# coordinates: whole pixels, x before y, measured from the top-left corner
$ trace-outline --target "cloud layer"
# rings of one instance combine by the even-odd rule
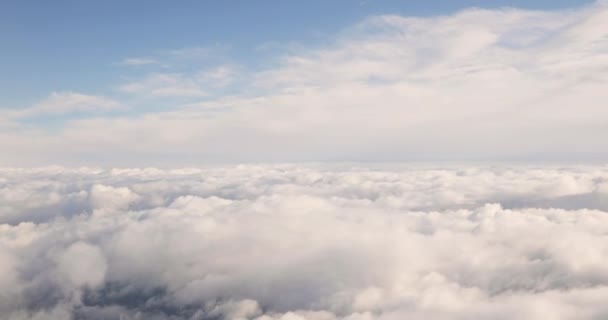
[[[120,103],[109,98],[101,96],[96,96],[88,95],[72,92],[53,92],[47,98],[31,107],[25,109],[15,110],[6,113],[7,118],[21,118],[44,117],[55,116],[69,114],[94,114],[115,111],[123,106]]]
[[[608,263],[605,258],[608,251],[608,167],[506,167],[326,166],[272,165],[163,170],[153,168],[104,170],[91,168],[67,169],[59,167],[0,170],[0,286],[0,314],[2,319],[252,319],[260,320],[411,319],[600,319],[608,316]]]
[[[63,163],[77,164],[148,165],[184,164],[195,165],[205,162],[362,160],[481,159],[589,160],[605,158],[608,112],[604,105],[608,75],[608,7],[605,1],[578,8],[558,11],[536,11],[513,9],[467,9],[450,15],[431,17],[374,16],[329,37],[325,44],[317,46],[298,46],[281,56],[267,58],[262,69],[240,67],[237,61],[224,61],[216,66],[187,67],[192,61],[212,54],[205,48],[186,49],[131,62],[140,65],[152,59],[160,63],[147,65],[139,76],[131,74],[125,82],[115,86],[126,103],[142,103],[127,113],[71,119],[51,129],[11,122],[1,125],[0,147],[14,151],[1,160],[8,165]],[[68,100],[65,107],[57,106],[53,97],[51,107],[35,107],[28,112],[62,112],[82,109]],[[179,68],[170,68],[177,60],[181,61]]]

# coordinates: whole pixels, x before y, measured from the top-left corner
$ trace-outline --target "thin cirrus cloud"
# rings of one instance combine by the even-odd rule
[[[144,66],[162,66],[165,68],[169,68],[173,65],[188,62],[204,61],[228,49],[224,46],[216,45],[215,46],[203,47],[188,47],[184,48],[160,51],[149,56],[133,57],[123,59],[119,64],[122,65],[135,67]]]
[[[121,91],[134,94],[141,94],[154,97],[179,97],[204,96],[208,93],[202,88],[200,83],[195,79],[183,74],[171,73],[156,73],[154,74],[150,74],[143,78],[126,84],[120,87]]]
[[[129,66],[137,66],[152,65],[160,63],[157,60],[149,58],[127,58],[122,61],[121,64]]]
[[[0,285],[11,290],[0,291],[0,314],[7,319],[99,319],[362,320],[427,319],[602,319],[608,312],[608,265],[606,260],[608,223],[608,168],[604,166],[555,167],[509,166],[465,166],[453,167],[289,165],[265,165],[163,170],[155,168],[110,169],[49,167],[33,169],[0,168]]]
[[[117,101],[107,97],[102,96],[90,95],[75,92],[67,91],[65,92],[53,92],[48,97],[29,108],[17,110],[11,110],[6,112],[7,118],[24,118],[54,115],[62,115],[76,113],[91,114],[102,113],[121,109],[125,106]]]
[[[210,95],[209,90],[225,87],[233,82],[236,76],[238,71],[236,67],[228,65],[221,65],[216,67],[202,70],[196,73],[191,74],[187,73],[152,73],[133,81],[120,86],[119,90],[127,93],[140,95],[146,97],[197,97]]]
[[[60,131],[42,135],[39,130],[23,130],[0,143],[19,143],[19,149],[29,154],[45,150],[38,145],[52,138],[57,149],[45,158],[60,162],[73,159],[101,160],[115,164],[136,164],[138,160],[159,164],[174,163],[175,159],[191,159],[192,163],[211,161],[420,160],[520,159],[535,160],[592,160],[605,157],[608,111],[604,106],[608,68],[608,7],[604,1],[579,8],[555,11],[535,11],[515,9],[468,9],[450,15],[431,17],[373,16],[334,35],[333,43],[319,47],[299,47],[298,51],[276,58],[273,68],[234,74],[217,72],[218,76],[239,80],[239,87],[227,94],[212,85],[223,82],[201,78],[200,70],[151,73],[119,87],[122,92],[145,97],[188,98],[187,104],[181,99],[165,112],[146,112],[127,118],[94,117],[67,121]],[[101,142],[94,132],[107,131]],[[98,148],[88,149],[94,140]],[[147,137],[146,143],[141,143],[141,136]]]

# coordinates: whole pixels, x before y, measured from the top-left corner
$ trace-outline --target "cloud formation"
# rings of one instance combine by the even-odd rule
[[[141,57],[137,57],[139,58],[129,58],[125,59],[120,63],[122,64],[130,66],[141,66],[154,64],[158,64],[159,62],[154,59]]]
[[[206,70],[202,70],[192,75],[181,73],[155,73],[149,74],[142,79],[139,79],[121,86],[120,90],[128,93],[141,95],[145,97],[190,97],[205,96],[209,94],[207,91],[211,89],[224,87],[232,82],[237,72],[234,67],[227,65],[222,65]]]
[[[8,289],[0,292],[1,319],[237,319],[276,320],[449,319],[601,319],[607,315],[608,277],[606,261],[608,222],[608,166],[562,167],[503,166],[497,167],[327,166],[269,165],[162,170],[154,168],[111,169],[49,167],[36,169],[5,168],[0,170],[0,285]]]
[[[265,64],[262,70],[245,69],[237,75],[223,67],[181,68],[142,74],[119,87],[122,94],[131,94],[149,104],[163,97],[161,105],[129,115],[95,116],[84,119],[68,119],[59,130],[25,127],[0,137],[0,147],[17,150],[2,162],[11,165],[41,155],[51,163],[89,164],[93,159],[112,165],[152,165],[181,164],[178,159],[193,159],[189,166],[205,162],[365,160],[467,160],[474,159],[595,160],[605,158],[608,111],[604,106],[608,68],[608,5],[602,1],[579,8],[555,11],[537,11],[514,9],[467,9],[450,15],[430,17],[373,16],[330,37],[331,41],[321,46],[302,46]],[[167,56],[182,61],[208,54],[207,48],[167,52]]]
[[[205,96],[207,94],[201,87],[197,80],[188,77],[182,74],[162,73],[151,74],[140,80],[126,84],[120,87],[120,90],[125,92],[137,94],[143,94],[154,97],[175,96]]]
[[[97,114],[116,110],[124,107],[121,103],[110,98],[102,96],[89,95],[75,92],[53,92],[45,99],[37,103],[33,106],[29,108],[4,112],[5,118],[28,118],[35,117],[71,114],[75,113],[88,114]]]

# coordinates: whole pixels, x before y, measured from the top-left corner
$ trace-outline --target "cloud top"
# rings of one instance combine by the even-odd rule
[[[276,165],[164,170],[156,169],[2,169],[0,173],[0,284],[7,289],[0,293],[0,312],[5,319],[304,319],[468,319],[475,316],[487,319],[598,319],[608,312],[603,302],[608,296],[607,247],[603,237],[608,232],[607,167],[591,167],[347,167]]]

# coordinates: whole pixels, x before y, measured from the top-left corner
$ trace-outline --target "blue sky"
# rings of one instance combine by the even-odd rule
[[[398,1],[380,0],[352,1],[0,1],[0,35],[2,54],[0,69],[0,148],[9,151],[0,164],[141,164],[197,164],[201,162],[475,160],[602,160],[608,156],[602,136],[606,131],[605,87],[608,81],[608,3],[604,1]]]
[[[224,46],[229,49],[221,53],[239,62],[254,67],[268,63],[272,57],[255,49],[266,43],[302,43],[308,45],[324,41],[338,31],[370,15],[391,14],[422,16],[446,14],[469,7],[495,8],[504,6],[537,9],[558,9],[578,6],[591,1],[575,0],[509,1],[499,0],[471,1],[398,1],[394,0],[274,1],[89,1],[23,1],[5,0],[0,3],[0,38],[2,42],[2,57],[0,67],[1,104],[5,107],[21,107],[40,99],[52,91],[80,90],[111,94],[111,85],[125,73],[115,63],[131,56],[143,56],[177,48]]]

